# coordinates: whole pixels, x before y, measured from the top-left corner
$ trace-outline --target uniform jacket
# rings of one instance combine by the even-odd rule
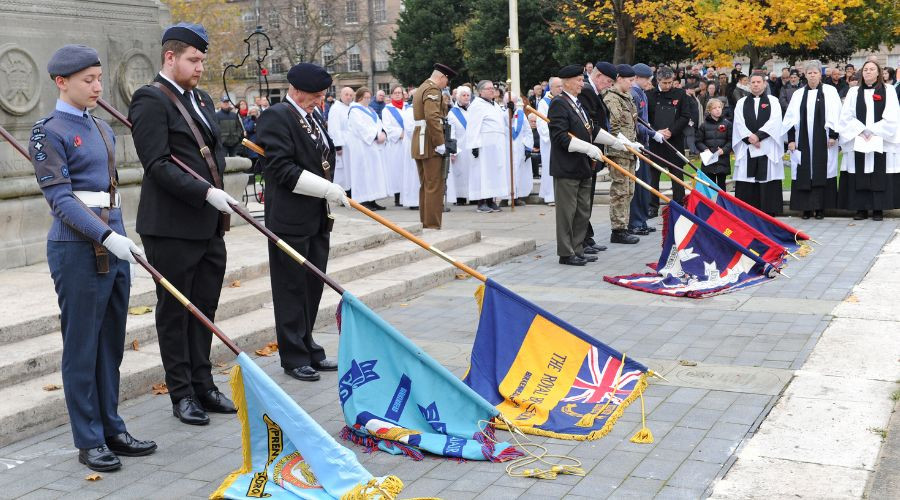
[[[719,147],[723,152],[716,163],[702,166],[703,171],[708,174],[727,174],[731,172],[730,156],[732,149],[731,143],[732,137],[732,123],[723,116],[719,120],[715,120],[708,114],[703,122],[697,130],[696,143],[697,151],[702,152],[708,150],[712,153],[716,152]]]
[[[171,100],[159,89],[148,85],[136,90],[129,111],[129,118],[133,125],[132,134],[136,150],[144,169],[136,226],[137,233],[144,235],[189,239],[209,239],[217,232],[220,218],[218,210],[206,202],[206,194],[213,181],[209,168],[201,153],[188,124]],[[224,148],[219,139],[219,129],[214,114],[214,103],[207,93],[195,89],[202,112],[211,129],[204,124],[187,97],[180,99],[193,118],[215,160],[220,178],[224,178],[225,162]],[[173,154],[207,181],[196,180],[171,161]],[[158,74],[155,80],[167,86],[177,95],[179,91]]]
[[[322,165],[321,151],[317,149],[316,142],[291,109],[292,103],[285,101],[274,105],[257,119],[257,142],[266,151],[266,156],[260,159],[264,164],[264,173],[266,184],[265,223],[268,228],[279,234],[304,236],[318,234],[324,231],[327,215],[327,201],[321,198],[297,194],[293,190],[302,172],[306,170],[323,178],[327,178]],[[329,151],[334,152],[334,147],[326,131],[324,139],[328,141]],[[319,122],[319,128],[324,131],[324,123]],[[306,115],[311,119],[320,120],[316,116]],[[317,135],[320,130],[313,130]]]
[[[441,91],[433,81],[426,79],[415,92],[413,100],[413,113],[414,119],[417,123],[413,132],[411,151],[413,159],[426,159],[439,155],[433,150],[444,143],[444,138],[442,121],[446,114],[446,108],[443,103]],[[420,121],[425,120],[424,128]]]
[[[686,92],[682,89],[674,88],[662,93],[657,87],[647,92],[649,121],[655,130],[669,129],[673,136],[667,140],[678,149],[684,150],[684,133],[691,119],[691,114]]]
[[[574,179],[583,179],[590,178],[594,173],[591,159],[583,153],[569,152],[570,132],[580,139],[590,143],[592,138],[591,133],[585,126],[574,105],[566,94],[562,93],[551,101],[548,113],[551,144],[550,161],[550,174],[554,177]]]
[[[609,111],[609,123],[610,121],[609,133],[616,137],[620,132],[627,138],[632,141],[637,141],[637,133],[636,122],[634,115],[638,112],[630,93],[626,94],[621,92],[617,88],[612,88],[604,92],[603,100]],[[627,151],[622,151],[610,148],[608,151],[608,155],[615,158],[622,158],[633,159],[634,155]]]

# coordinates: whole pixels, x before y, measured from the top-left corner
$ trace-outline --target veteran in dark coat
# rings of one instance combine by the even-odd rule
[[[658,69],[657,74],[658,87],[647,92],[649,122],[656,132],[650,139],[650,151],[675,165],[682,165],[683,161],[670,147],[663,143],[667,141],[682,153],[685,147],[685,132],[689,125],[691,118],[691,114],[686,92],[682,89],[673,87],[674,75],[672,69],[664,66]],[[672,184],[674,202],[682,203],[685,195],[684,188],[676,183]],[[650,215],[654,217],[658,214],[659,199],[653,196],[650,201]],[[660,172],[654,169],[651,173],[651,185],[658,190],[659,186]],[[669,175],[674,177],[683,178],[681,173],[674,169],[669,168]]]

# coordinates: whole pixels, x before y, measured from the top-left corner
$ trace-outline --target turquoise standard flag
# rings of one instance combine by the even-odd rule
[[[707,186],[700,182],[694,182],[694,189],[698,191],[711,200],[716,201],[718,194],[717,184],[704,173],[699,168],[696,172],[696,178],[710,184]]]
[[[498,410],[473,391],[350,293],[344,292],[338,315],[340,338],[338,362],[339,368],[339,396],[347,426],[341,436],[365,447],[367,452],[377,449],[393,454],[404,454],[416,460],[423,459],[423,451],[448,457],[475,460],[505,461],[523,455],[508,443],[496,443],[490,421],[499,415]]]
[[[241,353],[231,375],[232,396],[238,409],[238,417],[240,421],[243,456],[243,466],[229,475],[211,497],[234,499],[256,498],[321,500],[338,498],[369,499],[393,499],[402,490],[402,482],[395,476],[376,478],[360,465],[354,453],[338,443],[265,373],[245,353]]]

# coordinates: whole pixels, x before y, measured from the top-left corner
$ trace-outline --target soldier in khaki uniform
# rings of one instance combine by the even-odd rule
[[[610,134],[617,137],[620,133],[633,143],[637,137],[637,130],[634,116],[637,112],[630,91],[635,75],[633,68],[625,63],[617,66],[618,77],[612,87],[604,93],[603,100],[609,110]],[[610,175],[612,182],[610,188],[610,219],[612,228],[611,243],[634,244],[640,242],[638,237],[628,233],[629,209],[635,186],[634,181],[614,168],[610,168]],[[614,147],[607,152],[608,157],[630,173],[635,174],[636,158],[624,148],[619,149]]]
[[[441,229],[445,185],[442,168],[442,157],[445,153],[443,123],[447,113],[447,108],[443,103],[441,91],[457,73],[445,65],[439,63],[434,65],[434,70],[429,78],[425,80],[415,92],[413,100],[413,108],[415,127],[412,137],[411,153],[416,162],[421,185],[419,195],[420,219],[424,228]]]

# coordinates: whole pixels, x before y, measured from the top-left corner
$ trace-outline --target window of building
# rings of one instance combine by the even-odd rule
[[[359,22],[358,10],[358,6],[356,0],[346,0],[346,9],[345,22],[348,24],[355,24]]]
[[[331,72],[335,71],[334,51],[332,45],[329,43],[322,45],[321,52],[322,60],[322,64],[326,69],[327,71]]]
[[[307,6],[305,2],[302,2],[298,5],[293,5],[293,11],[294,24],[296,28],[304,25],[308,22],[308,11]]]
[[[353,45],[348,48],[347,53],[348,67],[348,71],[353,72],[362,72],[362,65],[359,46]]]
[[[275,74],[285,73],[286,71],[285,66],[283,61],[280,57],[276,56],[271,56],[270,69],[269,68],[270,73]]]
[[[280,29],[280,15],[277,9],[273,9],[267,12],[267,17],[268,25],[270,29],[276,30]]]
[[[375,47],[375,71],[388,71],[390,56],[391,45],[389,40],[381,39],[383,40],[376,40]]]
[[[384,91],[388,95],[391,91],[391,87],[390,83],[377,83],[377,90],[379,90]]]
[[[387,20],[386,5],[386,0],[373,0],[374,20],[376,22],[384,22]]]
[[[256,13],[251,11],[252,12],[244,12],[242,15],[242,21],[244,25],[247,29],[251,29],[255,28],[256,24]]]
[[[319,14],[319,18],[322,25],[329,26],[333,24],[333,22],[330,9],[330,5],[326,2],[323,1],[320,5]]]

